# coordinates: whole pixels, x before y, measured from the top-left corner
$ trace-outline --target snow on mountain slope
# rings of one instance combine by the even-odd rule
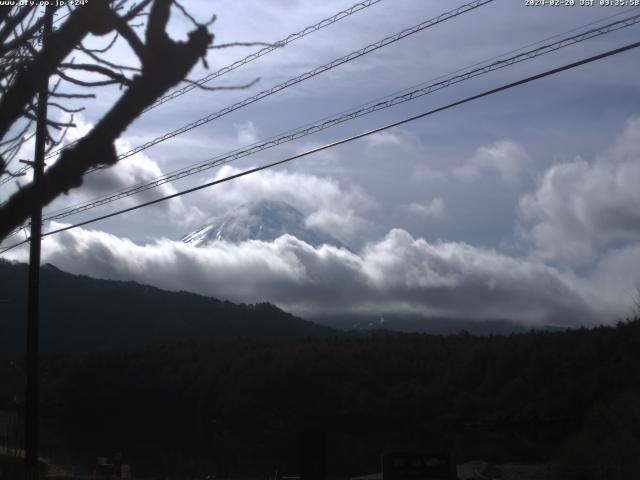
[[[249,240],[272,241],[285,234],[291,235],[315,247],[326,244],[338,247],[346,248],[340,241],[328,234],[306,227],[304,215],[291,205],[280,201],[265,200],[242,206],[215,218],[197,230],[183,237],[181,241],[197,246],[204,245],[210,242],[218,240],[236,243]]]

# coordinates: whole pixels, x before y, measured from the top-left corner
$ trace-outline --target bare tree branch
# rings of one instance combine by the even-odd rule
[[[62,152],[58,161],[45,172],[39,190],[32,184],[22,187],[0,207],[0,240],[26,220],[35,205],[45,206],[59,195],[81,185],[84,174],[88,169],[116,163],[117,159],[114,142],[135,119],[160,96],[183,80],[199,59],[204,57],[213,38],[205,26],[199,26],[189,33],[187,42],[178,42],[171,39],[166,32],[172,0],[153,0],[147,24],[145,45],[141,43],[134,48],[142,63],[141,73],[132,79],[129,86],[116,103],[87,135]],[[88,31],[104,34],[108,24],[113,26],[123,36],[122,26],[121,17],[111,9],[101,10],[103,20],[94,30],[78,23],[78,12],[90,11],[85,7],[74,11],[69,21],[57,32],[59,48],[64,49],[64,56],[59,52],[41,52],[32,65],[39,61],[41,71],[52,73]],[[19,114],[11,114],[14,121],[24,112],[33,94],[14,99],[13,103],[21,106]],[[13,121],[5,120],[3,116],[0,126],[0,135],[4,134]],[[6,95],[18,95],[9,90],[0,103],[0,113],[4,112]],[[75,20],[74,30],[69,30],[69,24]],[[98,5],[98,0],[87,5]],[[113,17],[104,21],[105,16]],[[84,18],[85,23],[92,20]]]
[[[4,55],[7,52],[16,48],[20,46],[33,39],[34,34],[41,28],[44,23],[44,16],[43,16],[27,30],[14,38],[14,39],[0,46],[0,55]]]
[[[47,125],[58,130],[60,130],[66,127],[72,127],[76,126],[72,123],[66,122],[60,122],[52,120],[48,118],[46,122],[47,122]],[[25,112],[24,115],[27,118],[31,120],[36,121],[36,115],[33,114],[29,112]]]
[[[24,128],[16,135],[7,140],[0,142],[0,146],[3,146],[16,141],[20,141],[22,138],[26,133],[33,123],[29,122],[28,122]]]
[[[119,34],[127,41],[134,52],[138,57],[141,61],[145,51],[145,46],[140,39],[133,29],[120,17],[116,13],[111,12],[112,16],[113,14],[114,27]]]
[[[198,27],[202,25],[198,22],[195,19],[177,0],[173,0],[173,4],[178,8],[185,17],[191,21],[194,26]]]
[[[129,12],[122,17],[127,22],[139,15],[151,2],[151,0],[144,0],[139,4],[135,5],[131,8]]]
[[[75,85],[86,87],[95,87],[111,85],[116,84],[122,84],[123,82],[114,79],[99,81],[85,81],[77,79],[66,74],[60,70],[56,70],[56,74],[66,81]]]
[[[83,46],[82,42],[80,42],[80,48],[83,52],[88,53],[88,52],[95,53],[104,53],[111,49],[119,37],[119,34],[116,32],[112,40],[104,47],[100,49],[90,49]]]
[[[12,85],[0,100],[0,138],[3,138],[11,126],[21,115],[28,102],[34,97],[42,78],[51,76],[58,66],[80,41],[91,29],[95,21],[96,15],[104,14],[104,9],[109,9],[106,0],[98,0],[89,3],[82,8],[74,10],[69,19],[59,30],[52,32],[47,43],[47,47],[38,53],[30,64],[16,75],[16,78]]]
[[[78,113],[85,110],[86,109],[85,107],[81,107],[73,109],[62,105],[56,102],[48,102],[49,106],[57,108],[67,113]]]
[[[5,21],[5,20],[9,15],[11,12],[11,8],[8,8],[4,9],[0,9],[0,23]]]
[[[18,10],[16,14],[7,18],[4,25],[0,30],[0,42],[4,42],[15,30],[18,25],[28,16],[31,10],[35,8],[34,6],[26,6]]]
[[[91,99],[96,98],[96,94],[88,94],[70,93],[50,92],[49,95],[50,97],[65,98],[70,99],[74,98],[77,99]]]
[[[49,153],[52,149],[60,145],[66,136],[67,132],[70,127],[68,127],[64,129],[64,130],[61,134],[58,140],[52,139],[50,146],[46,149],[45,154]],[[74,119],[73,113],[71,116],[71,123],[72,121],[73,123]]]
[[[142,69],[138,67],[134,67],[119,65],[114,63],[106,60],[95,54],[93,50],[87,49],[81,46],[77,49],[84,53],[97,62],[107,66],[114,69],[123,70],[134,71],[138,72]]]
[[[110,78],[116,82],[125,85],[130,85],[131,80],[125,76],[121,74],[99,65],[82,63],[84,64],[68,63],[61,63],[60,66],[64,69],[77,70],[81,70],[100,74],[106,76]],[[58,74],[61,72],[58,70]]]

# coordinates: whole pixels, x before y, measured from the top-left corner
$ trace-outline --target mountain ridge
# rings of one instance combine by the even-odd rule
[[[103,280],[64,272],[47,263],[41,269],[41,347],[44,352],[59,352],[117,348],[130,348],[156,344],[176,343],[181,341],[226,342],[244,339],[255,341],[291,341],[314,337],[322,338],[340,334],[339,330],[318,325],[290,314],[269,303],[239,304],[187,292],[172,292],[130,281]],[[0,352],[14,354],[22,351],[25,337],[27,265],[0,260],[0,292],[2,303],[2,315],[0,319]]]

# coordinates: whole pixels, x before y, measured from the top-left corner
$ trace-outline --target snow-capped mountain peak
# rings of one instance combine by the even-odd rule
[[[338,247],[345,247],[342,243],[331,235],[306,227],[304,214],[291,205],[281,201],[264,200],[241,206],[215,218],[205,225],[182,238],[183,242],[197,246],[204,245],[213,241],[225,241],[235,243],[250,240],[272,241],[285,234],[291,235],[315,247],[326,244]]]

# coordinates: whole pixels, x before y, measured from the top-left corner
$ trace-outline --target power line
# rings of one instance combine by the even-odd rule
[[[117,160],[122,160],[153,146],[203,125],[234,111],[251,104],[285,89],[314,77],[322,73],[354,60],[411,35],[473,10],[495,0],[474,0],[421,23],[352,52],[344,56],[285,81],[275,86],[218,111],[212,113],[195,121],[160,136],[119,155]],[[97,167],[88,171],[88,173],[99,169]]]
[[[154,145],[209,122],[235,110],[255,102],[263,98],[329,70],[360,57],[408,36],[490,3],[495,0],[475,0],[443,13],[435,17],[381,40],[317,68],[307,72],[297,77],[292,78],[287,81],[224,109],[204,117],[197,121],[182,127],[135,148],[118,156],[119,161]],[[9,179],[0,179],[0,186]],[[88,171],[87,174],[98,169],[95,168]]]
[[[282,39],[275,42],[271,45],[251,54],[200,79],[195,81],[195,84],[189,84],[179,89],[175,90],[160,98],[145,110],[145,112],[176,98],[212,80],[263,56],[294,41],[302,38],[309,34],[319,30],[368,7],[380,2],[381,0],[369,0],[355,4],[349,8],[322,20],[314,25],[308,26],[299,32],[293,33]]]
[[[498,60],[490,64],[475,68],[471,68],[456,75],[445,77],[441,80],[410,91],[403,90],[400,94],[374,103],[370,102],[361,106],[298,128],[253,144],[176,171],[121,191],[51,212],[45,217],[45,221],[57,220],[143,192],[162,185],[239,159],[276,146],[298,139],[360,117],[413,100],[472,78],[556,51],[562,48],[639,23],[640,14],[580,33],[540,47],[522,52],[516,55]]]
[[[289,79],[271,88],[243,100],[162,135],[119,155],[117,159],[118,161],[129,157],[158,144],[210,122],[236,110],[244,107],[292,86],[314,77],[322,73],[354,60],[383,47],[396,42],[406,37],[490,3],[495,0],[476,0],[448,11],[428,20],[371,44],[300,75]],[[89,170],[85,173],[90,173],[101,169],[96,167]],[[48,154],[52,156],[64,149],[60,149]],[[28,168],[19,170],[17,174],[26,172]],[[0,186],[9,179],[0,180]]]
[[[143,113],[185,94],[194,89],[259,58],[271,52],[308,35],[322,29],[358,12],[383,1],[384,0],[365,0],[320,21],[288,36],[247,56],[208,75],[195,81],[194,83],[175,90],[157,100],[143,111]],[[50,158],[56,156],[64,149],[78,142],[77,140],[63,147],[48,153],[45,158]],[[25,166],[20,169],[13,175],[20,175],[25,173],[29,170],[30,166]],[[8,176],[0,180],[0,185],[7,183],[12,177]],[[56,23],[71,14],[71,11],[53,21]]]
[[[559,33],[503,53],[480,61],[454,71],[408,87],[394,93],[380,97],[353,108],[359,108],[391,97],[425,85],[430,82],[434,82],[465,71],[488,63],[503,59],[509,55],[514,54],[535,46],[577,31],[598,24],[607,20],[625,15],[631,12],[640,10],[640,7],[634,7],[599,19]],[[602,29],[614,24],[608,24],[597,28]],[[635,17],[631,16],[622,21],[630,20]],[[620,28],[630,26],[638,22],[634,22]],[[339,113],[347,113],[350,109]]]
[[[213,181],[179,192],[114,212],[61,228],[42,234],[42,238],[103,220],[156,204],[226,182],[254,173],[268,169],[309,155],[363,138],[379,132],[405,124],[458,106],[550,76],[640,47],[640,41],[621,47],[568,64],[513,82],[504,85],[422,113],[337,141],[273,162]],[[0,251],[0,255],[28,242],[28,240],[15,244]]]

